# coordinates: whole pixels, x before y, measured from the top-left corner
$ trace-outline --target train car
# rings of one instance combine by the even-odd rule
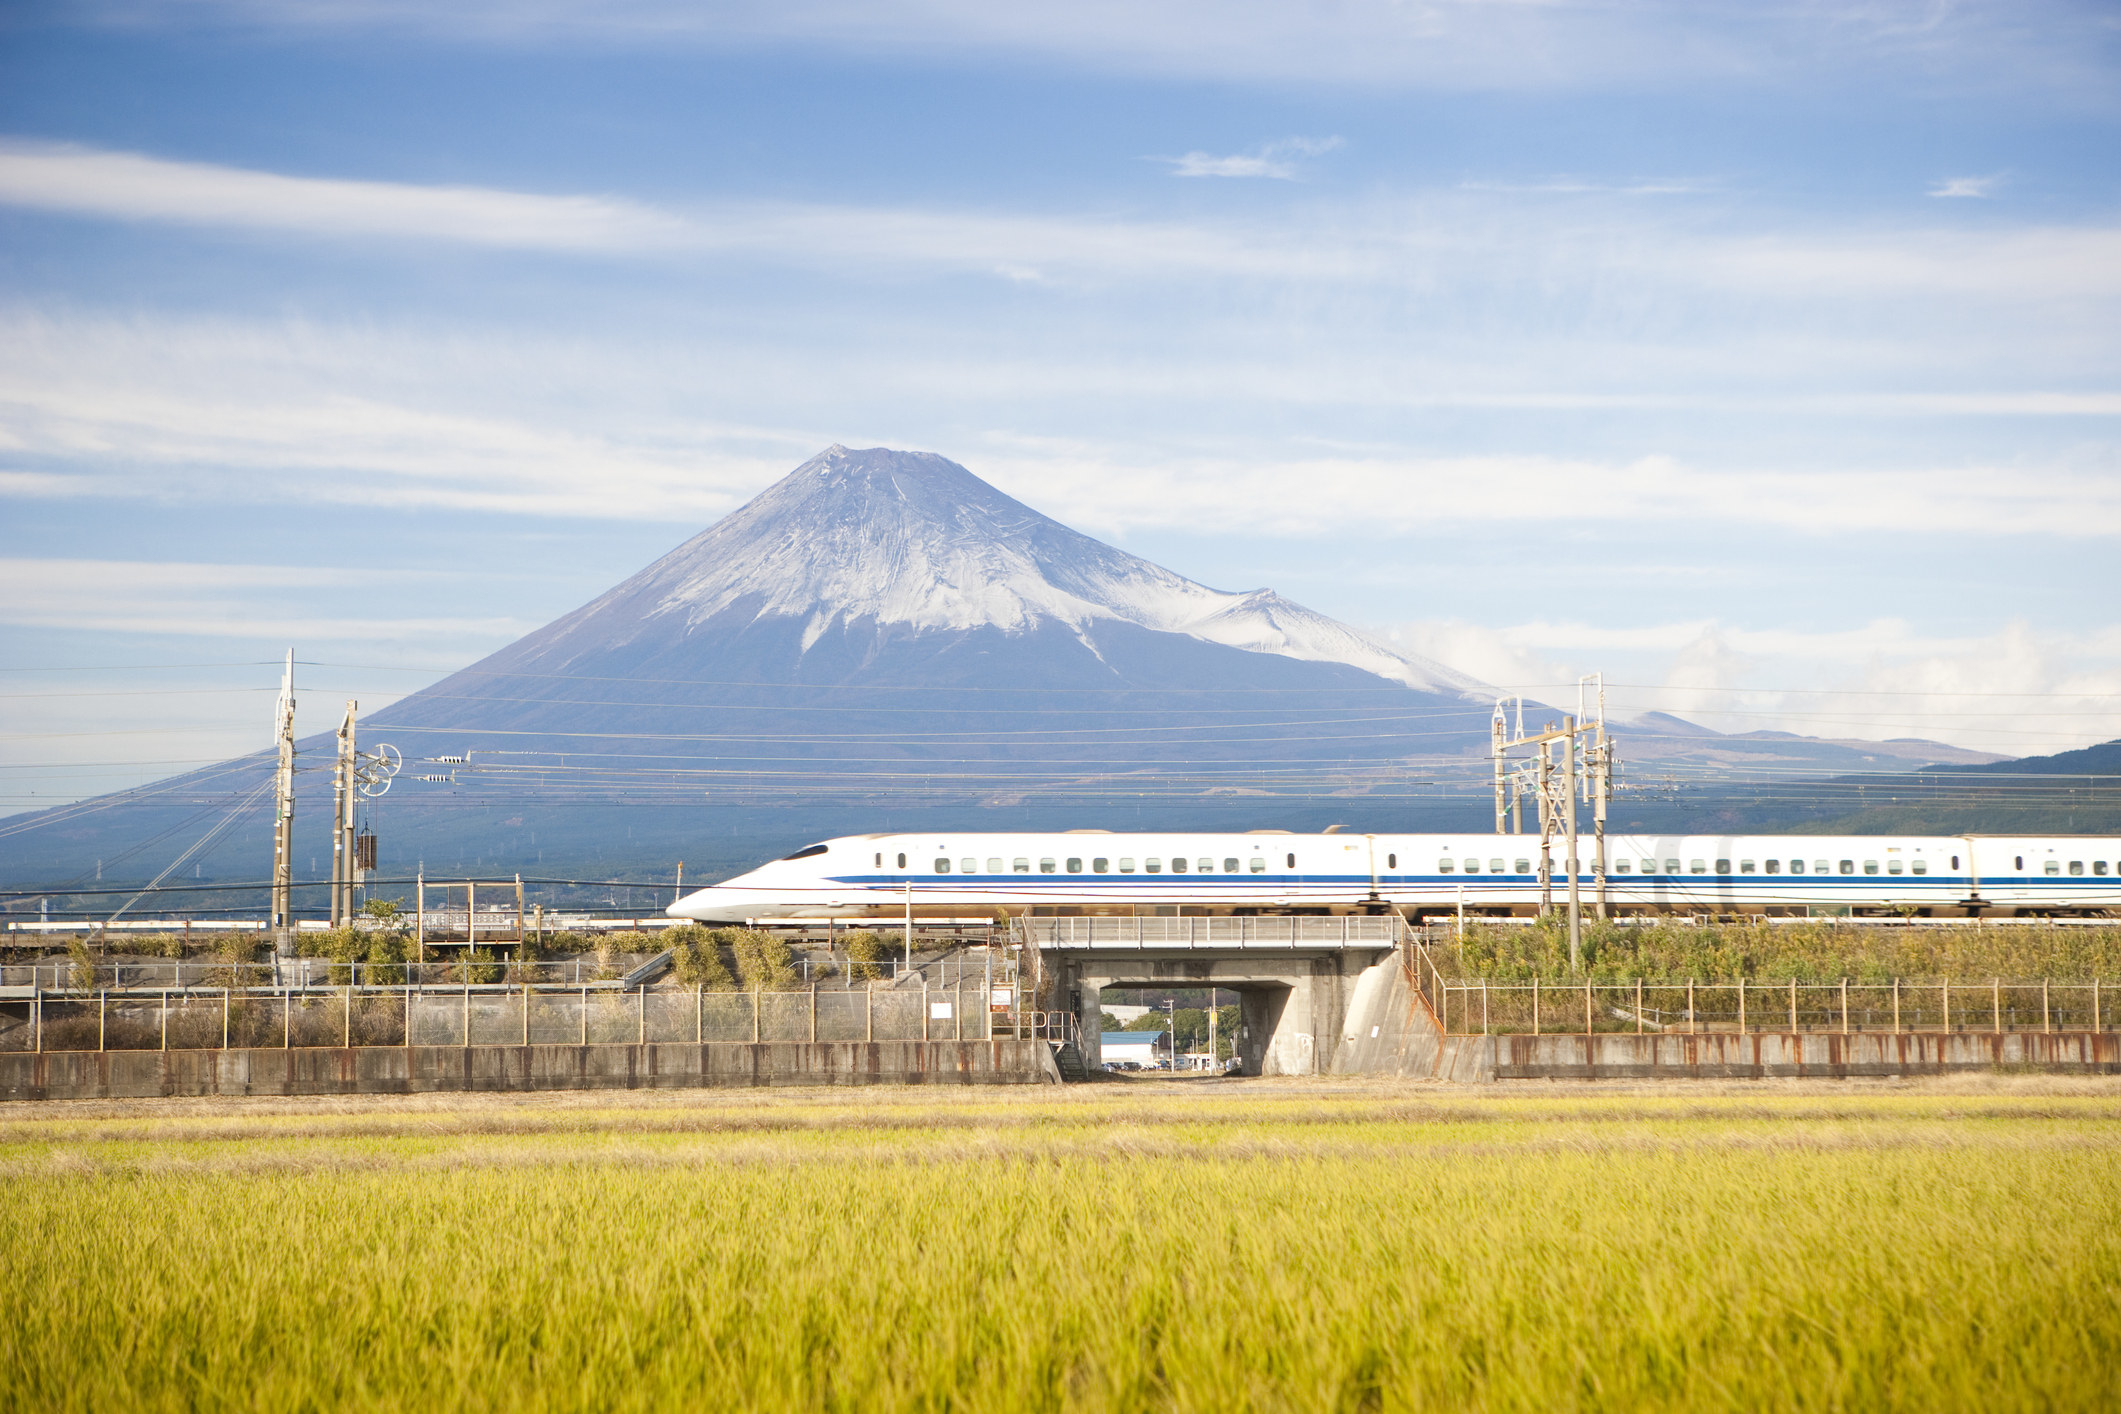
[[[1071,831],[1039,833],[871,834],[826,840],[679,900],[667,910],[672,916],[718,922],[791,918],[993,917],[998,911],[1043,916],[1343,913],[1395,909],[1409,915],[1530,915],[1542,900],[1537,837],[1508,834],[1127,833]],[[1608,835],[1604,885],[1613,913],[1990,916],[2097,915],[2121,909],[2121,837],[1637,835]],[[1599,883],[1593,841],[1580,837],[1577,888],[1586,908],[1596,901]],[[1557,904],[1566,900],[1569,866],[1556,842],[1550,888]]]

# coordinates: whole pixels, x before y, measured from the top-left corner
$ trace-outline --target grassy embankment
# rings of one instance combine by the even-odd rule
[[[1330,1409],[1711,1407],[2090,1408],[2107,1404],[2121,1359],[2121,1088],[2101,1082],[1998,1081],[1952,1088],[1459,1094],[1373,1083],[1090,1087],[1062,1095],[924,1092],[71,1105],[1,1110],[0,1405],[12,1408]]]
[[[1582,971],[1570,972],[1566,924],[1555,919],[1530,926],[1468,923],[1462,949],[1454,940],[1431,951],[1444,973],[1508,982],[1569,977],[1597,982],[1647,981],[1683,983],[1688,980],[1836,981],[1876,985],[1899,979],[2052,979],[2058,981],[2121,980],[2121,926],[2058,926],[2039,923],[1882,927],[1819,920],[1787,923],[1692,924],[1673,922],[1624,926],[1584,921]]]

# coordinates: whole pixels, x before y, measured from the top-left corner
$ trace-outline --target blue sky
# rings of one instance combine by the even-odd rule
[[[2022,755],[2121,735],[2121,359],[2121,10],[2076,4],[1101,4],[415,4],[186,2],[11,6],[0,19],[0,503],[12,532],[1,564],[0,809],[44,804],[264,744],[279,653],[297,648],[312,727],[347,695],[371,709],[586,600],[833,441],[940,451],[1058,518],[1224,589],[1265,586],[1513,689],[1605,670],[1621,709],[1668,708],[1723,728],[1928,737]]]

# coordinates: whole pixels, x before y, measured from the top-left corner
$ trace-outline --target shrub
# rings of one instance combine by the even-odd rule
[[[743,983],[746,988],[769,991],[793,991],[801,985],[788,943],[776,936],[760,930],[724,929],[716,932],[727,936]]]
[[[70,962],[69,985],[73,990],[86,992],[94,990],[98,982],[98,965],[88,946],[86,937],[76,935],[68,942],[68,954]]]
[[[846,952],[850,962],[849,976],[858,981],[871,981],[884,977],[884,969],[877,965],[886,955],[885,945],[879,935],[869,930],[861,930],[848,935],[844,940]]]
[[[665,936],[673,953],[673,969],[680,983],[715,992],[733,991],[736,984],[721,955],[720,943],[715,933],[697,924],[685,924],[670,930]]]

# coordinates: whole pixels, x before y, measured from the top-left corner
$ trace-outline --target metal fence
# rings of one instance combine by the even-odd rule
[[[1020,917],[1011,922],[1013,941],[1045,950],[1111,949],[1325,949],[1370,946],[1387,949],[1404,939],[1406,923],[1396,912],[1382,915],[1177,917]]]
[[[201,958],[98,960],[94,965],[95,987],[113,990],[260,989],[301,991],[342,987],[383,988],[458,986],[470,975],[513,985],[580,986],[611,982],[606,968],[594,959],[544,960],[522,964],[504,955],[468,961],[460,957],[426,962],[376,963],[309,957],[237,962]],[[907,962],[898,958],[856,963],[843,958],[796,958],[789,963],[801,985],[857,985],[869,979],[895,985],[921,974],[944,988],[955,984],[958,974],[993,977],[998,984],[1014,976],[1014,960],[999,952],[992,956]],[[47,959],[32,963],[0,964],[0,994],[11,989],[78,990],[76,969],[69,958]],[[648,954],[616,954],[622,970]]]
[[[1404,955],[1409,978],[1443,1031],[1452,1034],[1724,1033],[1775,1032],[1900,1033],[1922,1031],[2054,1032],[2110,1029],[2114,1024],[2115,985],[2111,982],[2002,979],[1853,981],[1649,980],[1496,982],[1444,976],[1424,949],[1412,948]]]
[[[1016,989],[984,985],[983,975],[966,969],[947,988],[923,986],[828,988],[815,985],[792,991],[709,992],[702,989],[467,985],[454,988],[242,988],[174,990],[103,989],[92,992],[44,992],[0,1001],[0,1051],[51,1051],[353,1046],[928,1041],[1058,1037],[1057,1014],[1018,1011]]]

